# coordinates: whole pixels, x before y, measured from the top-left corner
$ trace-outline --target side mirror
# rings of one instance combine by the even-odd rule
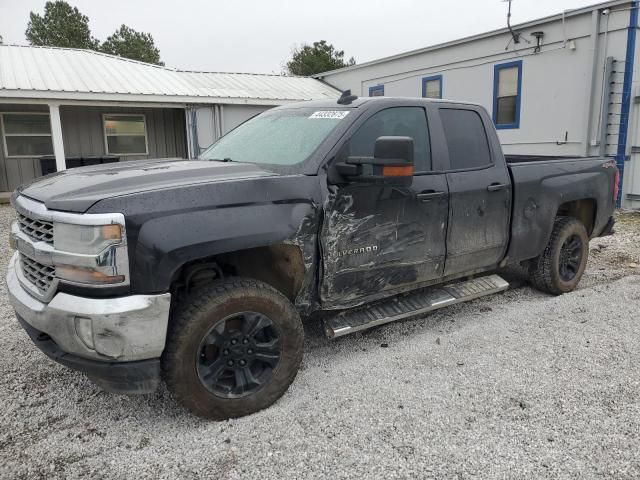
[[[336,164],[337,171],[344,177],[351,181],[356,182],[370,183],[399,186],[411,186],[414,170],[414,142],[411,137],[401,136],[381,136],[376,140],[373,157],[348,157],[346,162]]]

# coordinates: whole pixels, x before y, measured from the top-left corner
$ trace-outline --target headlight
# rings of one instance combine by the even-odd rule
[[[94,225],[81,225],[62,223],[54,223],[54,248],[59,251],[83,254],[97,254],[103,251],[106,247],[122,242],[122,227],[118,224],[92,226]]]
[[[62,280],[78,284],[101,286],[126,283],[128,274],[128,258],[123,226],[116,223],[105,225],[89,225],[54,222],[54,249],[61,254],[55,262],[56,277]]]

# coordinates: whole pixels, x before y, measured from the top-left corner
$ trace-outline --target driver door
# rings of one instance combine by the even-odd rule
[[[431,152],[426,113],[424,107],[409,106],[387,108],[372,115],[343,146],[336,161],[345,161],[348,156],[372,157],[376,139],[381,136],[408,136],[414,139],[414,174],[411,186],[402,187],[354,182],[329,186],[329,196],[325,205],[324,220],[321,233],[321,244],[324,270],[321,285],[321,300],[325,308],[341,308],[360,304],[370,299],[383,297],[441,277],[444,269],[448,212],[448,190],[445,175],[431,172]]]

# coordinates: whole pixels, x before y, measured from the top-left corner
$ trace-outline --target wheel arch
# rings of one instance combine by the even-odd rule
[[[273,287],[294,303],[303,287],[307,273],[302,248],[295,244],[282,242],[265,246],[243,249],[193,260],[182,265],[174,274],[171,282],[173,291],[183,290],[189,291],[203,283],[215,279],[235,276],[257,280],[261,281]]]
[[[585,227],[589,236],[592,235],[595,223],[597,212],[597,200],[593,198],[583,198],[565,202],[559,205],[555,218],[562,217],[571,217],[580,221]]]

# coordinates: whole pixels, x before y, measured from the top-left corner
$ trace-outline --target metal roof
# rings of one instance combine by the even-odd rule
[[[92,51],[75,49],[10,45],[0,45],[0,98],[25,98],[100,101],[124,101],[178,103],[232,103],[276,105],[294,101],[336,98],[339,92],[333,88],[313,78],[240,73],[225,73],[184,71],[153,65]]]

